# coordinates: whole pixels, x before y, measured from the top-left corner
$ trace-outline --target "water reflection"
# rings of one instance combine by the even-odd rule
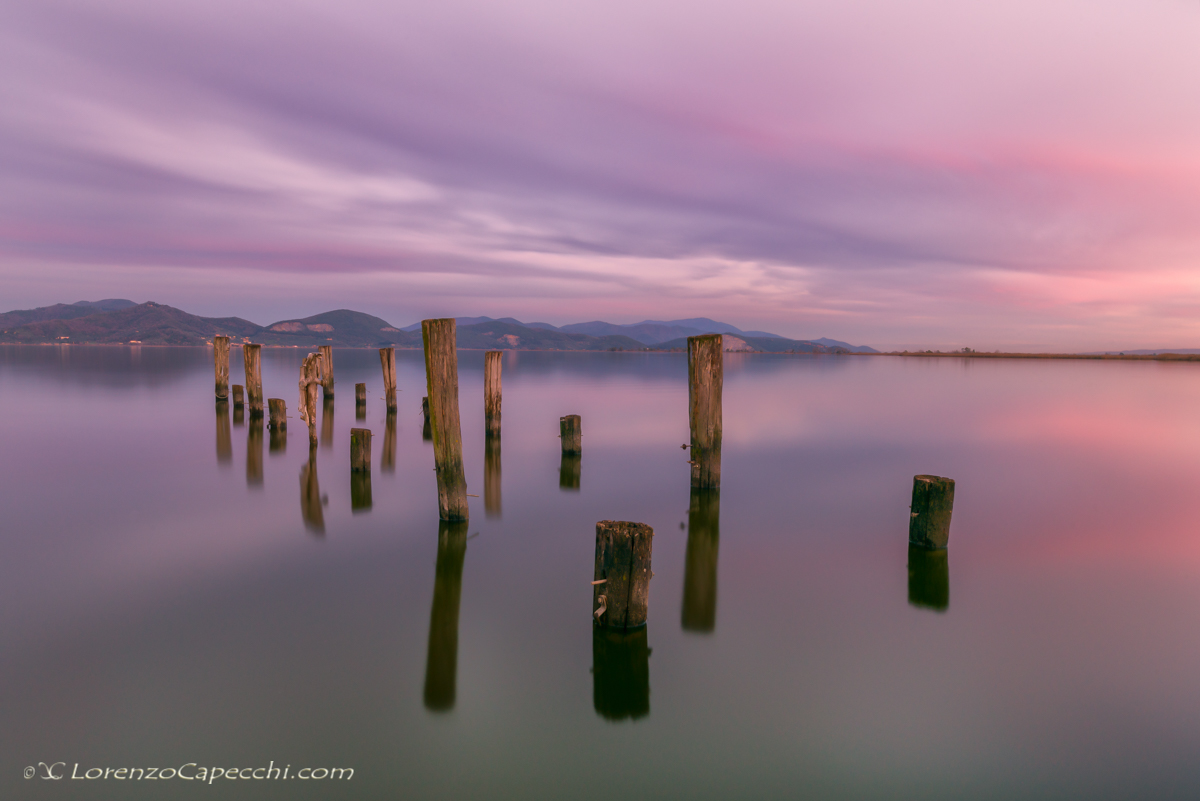
[[[688,519],[688,535],[685,560],[685,571],[681,625],[685,631],[708,633],[714,631],[717,602],[717,577],[719,538],[720,489],[693,488],[691,492]]]
[[[650,703],[648,630],[646,626],[631,630],[621,630],[593,626],[593,699],[595,711],[607,720],[638,719],[649,715]]]
[[[390,473],[395,471],[397,433],[397,422],[395,409],[386,413],[385,431],[383,445],[381,451],[381,470]]]
[[[562,453],[560,467],[560,481],[559,486],[561,490],[578,491],[580,487],[581,471],[581,455]]]
[[[351,490],[351,509],[353,513],[369,511],[372,507],[372,488],[370,471],[352,471],[350,472]]]
[[[948,549],[929,550],[911,545],[908,549],[908,599],[911,606],[927,608],[942,612],[948,608],[949,598]]]
[[[233,425],[240,426],[244,423],[244,404],[235,404],[233,410]]]
[[[323,535],[325,531],[322,502],[318,480],[316,450],[315,446],[310,446],[308,460],[306,464],[302,466],[300,474],[300,497],[302,517],[306,528],[314,533]]]
[[[247,485],[253,487],[261,487],[263,483],[263,435],[264,421],[262,415],[251,415],[248,426],[246,465],[246,475]]]
[[[501,516],[502,509],[501,492],[501,441],[499,437],[488,435],[485,439],[485,453],[484,498],[485,512],[487,517],[497,518]]]
[[[217,463],[222,466],[230,466],[232,462],[232,448],[228,401],[219,399],[216,403],[216,443]]]
[[[456,692],[458,629],[463,567],[465,559],[468,523],[464,521],[439,521],[435,582],[430,621],[424,691],[424,705],[432,711],[448,711],[454,707]]]
[[[282,454],[286,453],[287,437],[287,429],[281,426],[279,427],[269,427],[269,452],[272,454]]]
[[[320,441],[322,449],[330,449],[333,447],[334,425],[334,398],[331,394],[323,398],[323,407],[321,427],[321,436]]]

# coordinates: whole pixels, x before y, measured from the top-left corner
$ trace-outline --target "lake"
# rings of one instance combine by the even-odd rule
[[[432,444],[422,438],[423,354],[397,351],[399,410],[389,436],[377,351],[335,350],[336,400],[324,408],[313,460],[297,410],[301,350],[263,349],[264,395],[285,399],[292,416],[286,441],[214,404],[212,354],[207,348],[0,347],[2,545],[0,576],[3,798],[633,798],[1196,798],[1200,788],[1200,364],[727,354],[721,493],[693,495],[689,487],[686,355],[677,354],[506,352],[502,447],[484,449],[483,352],[459,352],[460,406],[471,521],[462,534],[439,527]],[[655,529],[648,626],[624,639],[594,634],[591,613],[595,522],[607,519],[642,521]],[[947,563],[908,561],[907,532],[913,476],[926,472],[958,481]],[[351,482],[350,428],[373,430],[371,486]],[[561,459],[557,418],[581,414],[584,452],[578,464]],[[353,383],[368,383],[366,419],[356,420]],[[196,770],[215,767],[241,778],[197,781]],[[242,383],[241,351],[233,350],[230,382]],[[352,768],[352,778],[298,778]]]

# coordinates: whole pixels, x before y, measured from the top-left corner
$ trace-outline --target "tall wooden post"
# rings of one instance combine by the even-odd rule
[[[916,475],[914,479],[909,525],[909,541],[911,545],[929,550],[945,549],[948,545],[949,531],[954,500],[955,484],[953,479],[929,475]]]
[[[261,345],[255,344],[244,344],[242,348],[245,373],[248,412],[251,417],[262,417],[264,410],[260,363]]]
[[[333,347],[328,345],[318,346],[323,362],[322,368],[323,378],[322,382],[324,398],[333,398],[334,392]]]
[[[717,578],[719,535],[720,494],[718,490],[692,488],[690,497],[681,624],[683,631],[706,633],[714,631],[717,602]]]
[[[320,370],[321,358],[319,354],[308,354],[303,361],[299,386],[300,397],[299,406],[300,419],[308,425],[310,446],[315,446],[317,442],[316,423],[316,416],[317,388],[320,383]]]
[[[719,488],[722,434],[723,342],[721,334],[709,334],[688,338],[689,393],[689,412],[691,435],[691,486],[699,488]]]
[[[213,336],[215,379],[215,397],[220,400],[226,400],[228,396],[229,378],[229,336]]]
[[[486,351],[485,356],[485,423],[486,437],[499,437],[501,433],[502,369],[502,351]]]
[[[577,415],[569,415],[560,418],[560,429],[561,449],[563,454],[577,455],[581,453],[581,417]]]
[[[386,410],[390,412],[397,410],[396,393],[396,376],[395,353],[394,346],[379,349],[382,368],[385,397]]]
[[[442,520],[456,521],[469,518],[463,461],[459,409],[456,340],[456,324],[453,318],[422,321],[422,326],[429,404],[438,486],[439,514]]]
[[[647,621],[649,585],[652,573],[651,566],[653,530],[650,526],[633,522],[601,521],[596,524],[596,549],[595,553],[593,615],[597,625],[608,628],[627,629],[644,625]]]
[[[271,429],[285,430],[287,426],[286,413],[286,402],[282,399],[272,398],[268,399],[269,413],[269,425]]]
[[[434,592],[431,611],[424,690],[424,705],[432,711],[448,711],[454,707],[456,695],[457,653],[459,617],[463,569],[467,544],[467,521],[443,521],[439,522]]]

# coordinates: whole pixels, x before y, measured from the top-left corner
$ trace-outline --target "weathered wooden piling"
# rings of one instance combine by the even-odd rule
[[[449,521],[441,520],[439,524],[435,580],[430,622],[424,690],[424,705],[432,711],[448,711],[454,707],[456,694],[457,654],[459,617],[463,569],[467,544],[468,521]]]
[[[370,429],[358,428],[351,428],[351,470],[355,472],[371,472],[371,441],[372,433]]]
[[[562,453],[576,455],[581,454],[581,417],[577,415],[569,415],[560,418],[560,436]]]
[[[636,628],[647,623],[649,584],[652,576],[651,561],[654,530],[646,524],[618,521],[601,521],[596,524],[596,545],[594,570],[593,615],[597,625],[607,628],[622,629]]]
[[[499,437],[501,433],[502,377],[502,351],[485,351],[485,429],[487,437]]]
[[[560,478],[559,486],[560,490],[579,491],[581,486],[581,456],[577,454],[562,453],[560,461]]]
[[[432,441],[432,431],[430,419],[428,397],[423,397],[421,410],[423,422],[422,425],[422,437],[423,441]]]
[[[908,550],[908,599],[911,606],[933,609],[940,612],[948,609],[949,593],[948,549],[943,548],[934,550],[910,544]]]
[[[245,373],[246,404],[251,417],[261,417],[264,411],[260,361],[261,357],[261,345],[255,344],[244,344],[242,349]]]
[[[393,411],[397,410],[396,391],[396,374],[395,351],[393,346],[379,349],[382,368],[385,397],[386,411]]]
[[[469,516],[463,461],[458,396],[458,384],[455,319],[422,320],[422,328],[427,379],[428,405],[433,439],[438,488],[439,516],[444,520],[467,520]]]
[[[315,445],[317,441],[316,424],[316,416],[317,388],[320,383],[320,373],[321,359],[320,355],[310,353],[303,359],[299,384],[299,417],[308,425],[310,445]]]
[[[324,345],[319,347],[319,351],[322,357],[322,375],[323,397],[329,399],[334,398],[334,389],[333,350],[332,346]]]
[[[366,417],[366,383],[356,383],[355,388],[355,406],[356,420],[364,420]]]
[[[497,518],[501,516],[502,510],[501,490],[502,484],[501,459],[501,440],[497,437],[485,437],[484,503],[486,516],[490,518]]]
[[[215,395],[217,399],[224,400],[228,398],[229,376],[229,336],[213,336],[215,379]]]
[[[723,338],[721,334],[708,334],[688,338],[689,396],[689,413],[691,436],[691,486],[701,488],[719,488],[722,438]]]
[[[397,434],[396,412],[386,413],[385,428],[385,433],[381,456],[381,470],[386,473],[392,473],[395,469]]]
[[[911,545],[930,550],[944,549],[948,546],[951,518],[954,500],[955,483],[952,479],[930,475],[916,475],[914,479],[909,524],[909,541]]]
[[[233,385],[232,387],[233,401],[235,409],[244,406],[244,389],[242,385]]]
[[[300,474],[300,497],[302,518],[306,528],[314,533],[321,535],[325,533],[323,514],[323,502],[318,481],[317,468],[316,448],[310,445],[308,461],[302,466]]]
[[[269,415],[269,426],[271,429],[286,430],[287,425],[286,404],[283,399],[273,398],[268,399]]]
[[[648,627],[643,626],[636,629],[627,630],[593,627],[593,700],[595,711],[607,720],[639,719],[648,715],[650,710]]]
[[[720,490],[692,488],[691,492],[688,519],[688,535],[685,557],[684,587],[681,620],[682,629],[689,632],[708,633],[714,631],[717,603],[717,579],[719,536]]]
[[[232,460],[232,447],[229,408],[228,400],[216,400],[216,448],[218,464],[224,466],[231,464]]]
[[[251,487],[260,487],[263,483],[263,419],[261,415],[251,415],[248,425],[246,460],[246,475],[247,485]]]

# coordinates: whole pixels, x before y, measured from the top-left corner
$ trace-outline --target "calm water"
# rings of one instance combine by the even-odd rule
[[[1184,364],[727,356],[723,488],[718,498],[689,495],[684,355],[510,353],[505,360],[503,450],[484,453],[481,352],[460,353],[462,428],[472,508],[466,531],[439,531],[431,443],[421,440],[422,354],[397,352],[400,398],[391,468],[377,353],[336,351],[337,395],[311,466],[304,427],[295,417],[285,446],[249,422],[215,415],[208,349],[0,348],[2,539],[0,797],[78,798],[1059,798],[1198,797],[1200,766],[1200,366]],[[649,624],[644,634],[616,642],[594,637],[590,617],[594,522],[611,518],[648,522],[655,530]],[[915,473],[949,475],[958,481],[948,566],[907,564],[907,505]],[[352,781],[160,781],[70,780],[71,769],[200,766],[255,768],[354,768]],[[264,390],[296,410],[301,352],[264,349]],[[357,425],[374,431],[371,492],[350,482],[349,429]],[[582,414],[584,453],[578,466],[560,461],[557,417]],[[64,781],[22,778],[26,765],[66,762]],[[369,384],[366,420],[355,422],[354,382]]]

